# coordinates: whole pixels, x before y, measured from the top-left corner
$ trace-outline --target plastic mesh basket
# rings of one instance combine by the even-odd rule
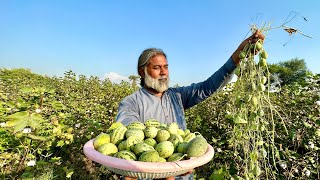
[[[185,173],[192,169],[203,165],[207,163],[212,159],[214,155],[214,151],[211,145],[208,143],[208,148],[206,152],[203,156],[186,160],[179,161],[175,162],[148,162],[132,161],[126,160],[104,155],[95,150],[93,144],[94,138],[85,144],[83,148],[84,154],[90,159],[105,166],[110,170],[118,174],[125,176],[135,177],[142,178],[164,178],[172,176],[177,176]]]

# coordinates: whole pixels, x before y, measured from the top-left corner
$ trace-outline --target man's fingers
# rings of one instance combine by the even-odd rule
[[[254,34],[254,38],[258,40],[261,39],[263,41],[265,37],[258,29]]]
[[[265,36],[258,30],[248,38],[250,40],[248,41],[249,43],[250,44],[256,43],[259,39],[262,41],[264,41]]]

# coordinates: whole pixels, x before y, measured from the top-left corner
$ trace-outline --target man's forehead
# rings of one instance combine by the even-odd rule
[[[162,55],[157,55],[153,57],[149,60],[149,64],[154,65],[167,65],[168,63],[166,57]]]

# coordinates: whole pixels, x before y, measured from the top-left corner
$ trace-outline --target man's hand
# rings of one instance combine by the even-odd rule
[[[259,39],[262,43],[263,42],[265,37],[258,29],[256,32],[242,42],[237,49],[232,55],[232,58],[236,65],[238,65],[240,62],[240,58],[239,56],[242,50],[248,45],[253,44],[257,42]]]

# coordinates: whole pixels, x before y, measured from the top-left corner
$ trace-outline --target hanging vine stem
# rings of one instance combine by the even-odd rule
[[[282,117],[277,108],[272,105],[270,98],[270,74],[267,63],[268,55],[263,46],[263,41],[259,40],[258,42],[246,46],[239,55],[241,62],[237,70],[238,79],[234,84],[234,89],[231,95],[231,106],[230,111],[234,125],[233,131],[233,135],[230,142],[233,146],[236,163],[239,171],[238,175],[247,179],[276,179],[277,163],[276,158],[280,158],[278,156],[279,152],[274,141],[276,132],[275,125],[275,120],[280,120],[284,127],[286,134],[289,134]],[[256,25],[252,25],[249,32],[255,33],[258,30],[265,35],[272,29],[282,28],[290,34],[299,33],[307,37],[312,38],[311,36],[306,35],[299,30],[287,26],[298,14],[296,13],[293,18],[289,18],[290,14],[282,25],[277,27],[272,27],[268,24],[262,24],[259,29]],[[256,59],[258,59],[258,63],[256,63]],[[264,166],[264,170],[260,168]]]
[[[233,143],[235,153],[238,157],[235,160],[239,169],[244,173],[238,174],[246,179],[257,179],[263,175],[263,179],[276,178],[267,167],[271,166],[267,164],[269,159],[261,155],[261,151],[266,152],[265,147],[268,149],[274,146],[274,122],[268,123],[274,119],[268,117],[273,116],[270,106],[270,104],[263,100],[269,95],[263,92],[266,90],[265,84],[267,82],[268,77],[264,76],[269,74],[266,62],[267,54],[262,45],[264,42],[258,41],[257,43],[248,45],[243,49],[241,57],[242,60],[239,67],[240,71],[240,75],[234,86],[234,92],[231,96],[233,107],[231,111],[232,117],[234,124],[232,143]],[[256,65],[255,58],[255,53],[252,52],[259,52],[260,61]],[[267,27],[262,27],[259,31],[266,33]],[[254,30],[259,28],[252,26],[251,31],[254,32]],[[275,154],[273,150],[271,150],[271,155]],[[269,132],[271,132],[271,137],[269,133]]]

